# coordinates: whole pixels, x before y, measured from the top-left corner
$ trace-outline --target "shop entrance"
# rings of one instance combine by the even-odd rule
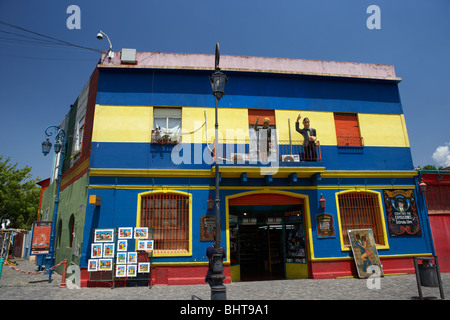
[[[304,230],[304,211],[302,199],[290,197],[288,203],[264,204],[270,201],[271,195],[265,195],[266,200],[257,204],[246,203],[242,201],[230,201],[229,211],[230,215],[230,254],[232,267],[239,272],[239,281],[275,280],[291,278],[289,274],[290,270],[307,268],[305,235]]]

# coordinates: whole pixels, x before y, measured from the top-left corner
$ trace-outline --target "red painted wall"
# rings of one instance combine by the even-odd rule
[[[188,266],[183,265],[179,266],[154,266],[152,272],[152,285],[184,285],[207,284],[204,280],[206,275],[208,266]],[[112,282],[89,281],[89,273],[86,268],[81,268],[80,283],[80,287],[95,287],[112,286]],[[226,277],[224,283],[230,283],[230,266],[225,264],[223,273]],[[126,280],[115,280],[115,286],[126,286]]]
[[[433,210],[428,210],[428,215],[430,223],[433,240],[436,254],[438,258],[440,272],[450,272],[450,210],[446,209],[441,211]],[[434,195],[430,194],[436,190],[433,186],[446,186],[450,185],[450,174],[446,173],[438,174],[440,173],[426,174],[422,173],[421,176],[427,187],[425,195],[427,200],[427,207],[436,205],[429,203],[436,200],[443,201],[444,196],[447,204],[450,197],[450,193]],[[443,188],[440,190],[448,190],[450,189]]]

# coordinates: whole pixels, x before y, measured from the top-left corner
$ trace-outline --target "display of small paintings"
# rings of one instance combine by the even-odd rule
[[[96,229],[94,233],[94,242],[114,242],[114,229]]]
[[[117,253],[116,264],[126,264],[127,262],[127,253],[125,252],[119,252]]]
[[[117,243],[117,250],[118,252],[123,251],[127,251],[128,243],[128,241],[126,240],[118,240]]]
[[[136,227],[134,230],[134,238],[137,239],[148,239],[148,227]]]
[[[133,235],[133,228],[131,227],[123,227],[118,229],[118,239],[132,239]]]
[[[150,262],[138,262],[138,251],[152,251],[154,248],[154,240],[149,240],[149,234],[148,227],[123,227],[115,229],[95,229],[94,234],[94,243],[91,244],[91,257],[88,261],[88,271],[93,272],[112,271],[112,277],[123,278],[137,277],[137,273],[149,273],[152,267]],[[131,252],[127,251],[130,249],[128,241],[130,239],[136,239],[135,245],[131,249],[136,251]]]
[[[88,262],[88,272],[90,272],[97,271],[98,269],[98,259],[89,259]]]
[[[138,273],[149,273],[150,271],[150,263],[146,262],[142,262],[144,263],[139,263],[138,266]]]
[[[99,259],[98,266],[98,271],[112,271],[112,266],[113,264],[112,259]]]
[[[153,250],[153,246],[154,240],[139,240],[138,243],[138,250],[150,251]]]
[[[102,258],[103,250],[103,244],[94,243],[91,247],[91,258]]]
[[[116,277],[126,277],[127,273],[126,275],[126,265],[117,265],[116,268]]]
[[[127,265],[127,276],[129,277],[133,277],[137,276],[137,265],[135,264],[130,264],[132,265]]]
[[[137,263],[137,252],[128,252],[127,261],[128,264],[133,264]]]
[[[114,252],[115,244],[113,243],[105,243],[103,247],[103,258],[114,258]]]

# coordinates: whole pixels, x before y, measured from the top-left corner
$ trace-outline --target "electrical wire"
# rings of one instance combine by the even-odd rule
[[[16,58],[22,58],[36,60],[40,60],[59,61],[96,61],[99,60],[94,58],[88,59],[89,58],[83,59],[72,59],[64,58],[51,58],[35,57],[19,55],[14,55],[10,54],[0,53],[0,56],[8,56]]]
[[[52,37],[36,32],[27,29],[22,27],[7,23],[3,21],[0,21],[0,24],[13,28],[39,36],[48,39],[52,40],[52,41],[36,38],[18,34],[6,31],[2,31],[0,32],[21,36],[19,37],[31,38],[31,39],[40,41],[43,44],[50,44],[57,45],[74,47],[87,50],[101,53],[102,51],[98,49],[88,47],[75,44],[62,40]]]
[[[39,40],[37,41],[44,43],[54,44],[56,43],[48,40],[46,40],[37,38],[24,35],[17,33],[11,32],[0,30],[1,33],[3,33],[11,35],[15,35],[20,37],[27,38],[35,40]],[[18,38],[17,40],[19,40]]]

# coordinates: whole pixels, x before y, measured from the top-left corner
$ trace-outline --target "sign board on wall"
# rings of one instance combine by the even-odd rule
[[[333,218],[331,214],[321,213],[323,214],[319,214],[316,216],[317,228],[317,232],[318,238],[333,238],[335,237],[335,233],[333,223]]]
[[[52,221],[34,221],[32,228],[32,240],[30,253],[31,255],[48,254],[50,246],[51,233]]]
[[[392,237],[415,236],[421,236],[421,228],[414,194],[414,190],[384,190],[384,200],[385,206],[389,229],[389,235]]]
[[[214,241],[216,225],[216,219],[214,215],[205,215],[200,217],[200,231],[201,229],[200,236],[200,241]]]

